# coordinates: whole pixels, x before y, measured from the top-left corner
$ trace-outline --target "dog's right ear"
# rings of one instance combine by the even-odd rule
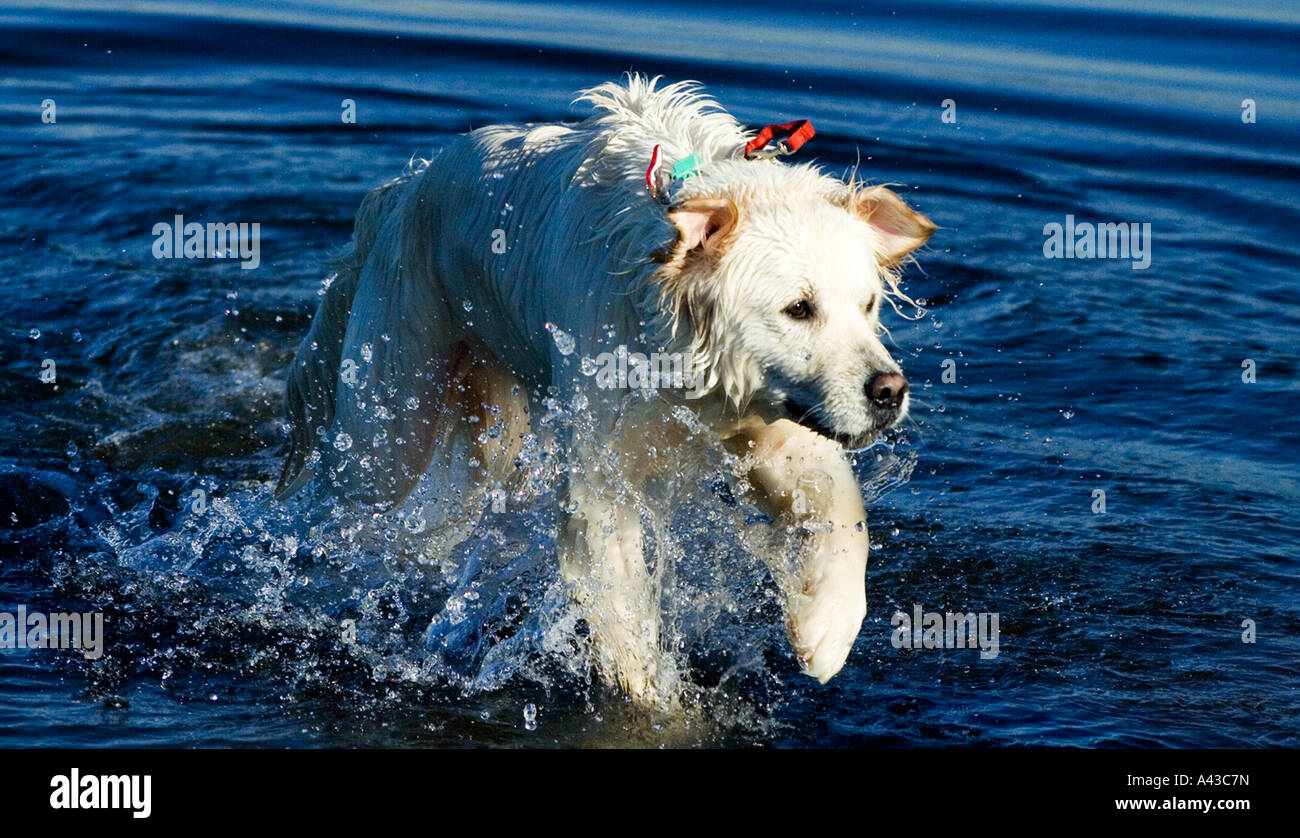
[[[679,238],[674,249],[679,253],[688,254],[698,250],[705,254],[714,254],[734,227],[738,217],[737,207],[732,200],[724,198],[697,198],[687,200],[669,207],[668,215],[679,230]]]

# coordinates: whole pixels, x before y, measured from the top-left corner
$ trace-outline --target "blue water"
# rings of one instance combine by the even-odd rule
[[[16,3],[0,12],[0,609],[101,610],[109,621],[105,657],[91,663],[70,652],[0,650],[0,745],[269,745],[1300,746],[1300,311],[1295,304],[1300,235],[1300,12],[1292,3],[1084,1],[1063,9],[1033,2],[836,3],[417,3],[413,2]],[[656,521],[675,561],[665,609],[694,689],[679,719],[638,711],[591,678],[582,629],[574,624],[553,569],[553,497],[539,496],[513,515],[480,518],[463,543],[417,520],[373,518],[309,495],[280,506],[269,497],[281,454],[283,372],[314,309],[327,258],[346,244],[360,197],[457,133],[492,122],[570,119],[573,92],[632,70],[700,80],[738,117],[754,125],[806,116],[819,132],[802,154],[898,187],[940,226],[905,285],[928,309],[917,322],[885,317],[918,401],[902,433],[859,456],[872,536],[867,621],[844,671],[824,688],[798,674],[785,642],[771,583],[746,545],[758,532],[747,511],[710,494],[709,462],[667,491],[688,509]],[[913,606],[1000,614],[1001,654],[983,662],[973,650],[909,651],[892,648],[890,614]],[[261,267],[243,272],[234,261],[154,260],[150,228],[173,217],[261,223]],[[1044,259],[1044,224],[1081,220],[1151,223],[1151,262]],[[356,101],[357,124],[340,121],[341,100]],[[42,123],[42,100],[55,100],[57,122]],[[44,360],[56,361],[56,383],[39,380]],[[1243,643],[1243,620],[1255,621],[1256,643]]]

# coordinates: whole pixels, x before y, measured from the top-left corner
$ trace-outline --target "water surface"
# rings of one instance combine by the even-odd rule
[[[0,745],[268,745],[1295,746],[1300,743],[1299,327],[1294,270],[1300,250],[1300,14],[1291,3],[1085,2],[1063,9],[1027,2],[834,3],[424,3],[13,3],[0,13],[0,289],[0,609],[99,610],[109,617],[108,651],[98,662],[49,651],[0,651]],[[843,672],[824,688],[798,674],[784,639],[772,585],[752,553],[763,526],[711,493],[716,461],[661,489],[672,502],[712,499],[654,519],[671,571],[669,627],[696,687],[684,720],[645,715],[590,679],[583,643],[553,571],[553,497],[543,493],[509,516],[484,516],[465,543],[418,519],[363,516],[308,494],[281,506],[269,498],[281,454],[283,372],[315,308],[328,257],[346,244],[359,198],[456,134],[491,122],[571,119],[574,92],[631,70],[699,80],[740,119],[756,125],[806,116],[819,132],[804,152],[830,168],[893,184],[941,226],[905,286],[928,306],[918,321],[885,318],[917,399],[902,435],[859,456],[872,533],[867,622]],[[1000,614],[1001,654],[893,649],[890,615],[913,606]],[[188,219],[261,223],[261,263],[153,259],[151,227],[179,212]],[[1043,226],[1066,218],[1152,224],[1152,262],[1044,259]],[[341,122],[342,99],[356,102],[357,124]],[[39,380],[44,360],[56,361],[56,384]],[[41,123],[43,100],[55,100],[57,122]],[[1257,643],[1241,642],[1245,619],[1256,621]],[[1243,123],[1243,99],[1254,100],[1257,120]]]

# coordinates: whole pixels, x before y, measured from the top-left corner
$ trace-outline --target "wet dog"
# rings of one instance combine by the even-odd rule
[[[469,445],[477,479],[488,485],[509,484],[541,396],[585,394],[597,427],[566,441],[567,473],[557,548],[562,572],[589,625],[599,673],[645,704],[673,703],[678,680],[671,657],[661,649],[656,579],[644,560],[642,521],[626,500],[627,485],[646,481],[666,458],[655,455],[685,437],[681,406],[739,457],[749,484],[775,521],[799,526],[806,535],[797,562],[771,561],[772,576],[782,591],[787,634],[804,672],[824,683],[842,667],[865,617],[865,570],[869,545],[861,493],[843,449],[865,444],[907,414],[908,384],[879,336],[881,306],[899,297],[897,268],[936,228],[888,189],[839,180],[813,167],[745,154],[752,135],[690,83],[661,86],[656,80],[635,76],[588,90],[580,98],[595,114],[576,124],[498,125],[478,129],[451,142],[436,158],[367,196],[357,213],[353,249],[342,258],[289,372],[287,402],[294,436],[278,492],[288,496],[316,474],[342,495],[382,506],[400,502],[461,433]],[[620,358],[641,353],[680,358],[683,387],[659,381],[652,399],[629,400],[617,387],[598,386],[573,358]]]

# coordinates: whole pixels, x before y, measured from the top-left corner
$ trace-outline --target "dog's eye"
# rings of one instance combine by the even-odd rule
[[[796,320],[804,320],[812,317],[812,305],[806,300],[800,300],[788,306],[783,310],[786,315]]]

